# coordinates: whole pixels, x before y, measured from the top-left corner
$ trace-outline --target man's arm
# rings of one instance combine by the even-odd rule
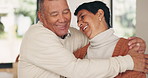
[[[146,56],[142,54],[138,54],[140,53],[144,53],[146,46],[145,41],[143,39],[136,37],[132,37],[128,39],[130,40],[129,44],[129,48],[132,49],[128,52],[131,52],[131,53],[129,53],[132,57],[134,61],[134,63],[137,65],[134,66],[134,70],[137,71],[143,72],[147,72],[147,70],[145,70],[145,65],[144,67],[145,63],[146,60],[144,59],[147,59],[147,54]],[[85,56],[87,51],[87,47],[85,47],[89,45],[86,45],[86,46],[81,48],[75,52],[74,51],[74,55],[78,58],[82,58],[80,59],[84,58],[84,54]],[[139,52],[137,53],[130,54],[133,52],[131,51],[135,52]],[[84,52],[85,50],[86,52]],[[141,62],[138,62],[139,61]],[[140,64],[137,64],[138,63]],[[142,66],[139,66],[140,65]]]
[[[39,69],[55,73],[66,77],[79,78],[90,78],[99,77],[97,78],[106,77],[112,77],[116,76],[119,72],[124,72],[125,70],[132,69],[132,65],[129,65],[134,61],[130,61],[133,59],[130,56],[116,57],[108,59],[86,59],[80,60],[82,59],[76,59],[73,54],[73,53],[66,49],[60,41],[56,35],[52,32],[48,30],[42,29],[38,30],[37,28],[33,28],[33,26],[32,25],[33,30],[29,30],[25,35],[23,40],[22,43],[20,51],[21,51],[20,64],[22,60],[23,61],[24,61],[31,64],[32,65],[36,65],[34,66],[39,68]],[[28,67],[24,68],[27,69],[27,68]],[[41,28],[40,26],[39,28]]]
[[[129,49],[132,49],[134,47],[139,46],[139,48],[137,52],[140,53],[144,53],[146,49],[146,44],[144,40],[138,37],[131,37],[127,39],[129,40],[128,46],[129,44]],[[87,49],[89,45],[88,43],[87,45],[81,48],[74,52],[74,54],[76,58],[80,58],[83,59],[87,53]]]
[[[75,58],[72,52],[70,52],[65,48],[64,47],[58,39],[56,35],[42,31],[34,33],[31,33],[33,32],[27,34],[24,38],[25,39],[22,39],[27,41],[22,41],[21,54],[22,57],[19,59],[22,59],[27,62],[33,64],[31,65],[36,65],[36,67],[38,67],[43,70],[50,71],[48,72],[53,72],[66,77],[79,78],[88,78],[93,77],[91,78],[98,77],[98,78],[105,77],[112,77],[116,76],[119,72],[124,72],[125,70],[132,69],[133,65],[132,64],[132,59],[130,56],[116,57],[108,59],[83,59],[83,60]],[[44,34],[45,35],[40,35],[40,34]],[[38,36],[39,35],[41,36]],[[21,60],[20,61],[21,63]]]
[[[147,68],[148,60],[147,62],[148,56],[148,54],[144,54],[140,53],[137,52],[140,47],[138,46],[133,47],[135,48],[130,49],[128,53],[132,58],[134,62],[134,70],[137,71],[143,72],[147,73]]]

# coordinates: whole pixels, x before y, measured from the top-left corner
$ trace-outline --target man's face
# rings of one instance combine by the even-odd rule
[[[68,33],[68,30],[70,26],[71,17],[71,13],[67,3],[66,0],[50,0],[52,1],[48,0],[45,0],[44,2],[44,6],[43,4],[44,8],[42,10],[40,16],[41,14],[40,18],[41,17],[40,21],[44,23],[42,24],[47,28],[52,31],[58,36],[63,36]]]
[[[79,11],[77,15],[77,21],[79,28],[80,26],[80,31],[82,31],[87,37],[91,39],[92,38],[97,34],[99,30],[98,31],[99,27],[99,23],[100,25],[99,20],[99,19],[97,14],[94,15],[94,14],[84,9],[83,9]]]

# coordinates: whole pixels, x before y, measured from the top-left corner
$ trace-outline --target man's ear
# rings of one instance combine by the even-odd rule
[[[99,9],[97,13],[99,15],[99,19],[100,17],[102,19],[104,16],[104,11],[101,9]]]
[[[38,18],[42,23],[43,21],[41,11],[39,11],[37,12]]]
[[[39,21],[43,23],[44,27],[48,26],[47,21],[47,19],[46,21],[42,13],[40,12],[42,11],[38,11],[37,13],[39,20]]]

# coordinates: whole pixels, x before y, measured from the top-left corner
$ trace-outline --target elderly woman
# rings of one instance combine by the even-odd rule
[[[83,51],[81,50],[78,51],[74,53],[77,58],[95,58],[103,58],[103,59],[112,57],[117,56],[121,56],[129,54],[131,54],[127,52],[129,51],[128,44],[129,40],[127,39],[117,37],[119,36],[114,35],[114,30],[110,27],[112,27],[110,24],[110,14],[109,9],[106,5],[106,4],[100,1],[96,1],[92,2],[84,3],[78,7],[75,11],[74,15],[78,16],[77,17],[77,21],[79,28],[80,26],[80,31],[81,31],[88,37],[90,41],[90,45],[89,45],[87,50],[87,54],[85,57],[87,45],[84,49],[83,47]],[[132,71],[126,71],[125,73],[121,73],[116,76],[116,78],[146,78],[146,74],[142,72]],[[137,50],[139,49],[137,46]],[[139,54],[139,56],[141,55],[143,54]],[[135,67],[134,70],[136,70]]]

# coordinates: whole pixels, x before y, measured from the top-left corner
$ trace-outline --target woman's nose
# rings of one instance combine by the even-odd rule
[[[79,24],[79,27],[82,27],[82,24]]]

